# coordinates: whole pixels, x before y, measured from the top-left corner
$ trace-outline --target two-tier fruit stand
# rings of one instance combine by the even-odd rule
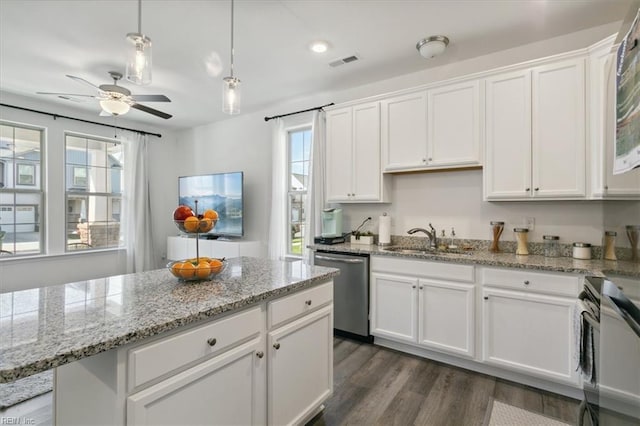
[[[179,206],[174,212],[174,222],[180,231],[189,234],[195,234],[196,254],[195,258],[178,261],[170,262],[167,267],[173,275],[182,280],[187,281],[205,280],[210,278],[217,274],[223,269],[224,263],[224,259],[218,259],[205,257],[201,257],[199,251],[199,234],[208,232],[214,228],[217,222],[217,212],[211,210],[205,211],[205,215],[198,215],[198,202],[196,199],[195,204],[195,212],[186,206]],[[178,211],[186,217],[182,220],[175,219],[176,215]]]

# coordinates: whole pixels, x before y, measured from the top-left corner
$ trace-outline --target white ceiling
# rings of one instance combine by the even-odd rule
[[[314,93],[341,89],[449,63],[623,19],[630,5],[630,0],[471,0],[463,1],[353,0],[349,1],[327,0],[235,0],[235,75],[243,81],[242,112],[256,111],[280,101]],[[0,0],[0,90],[41,99],[37,91],[93,94],[90,88],[64,77],[69,74],[84,78],[97,85],[110,82],[108,70],[123,71],[127,33],[137,31],[137,0]],[[127,119],[162,128],[186,128],[227,118],[221,111],[222,78],[229,74],[230,28],[230,1],[160,0],[142,0],[142,31],[153,40],[153,83],[143,87],[121,83],[135,94],[164,94],[172,100],[171,104],[151,103],[146,104],[174,115],[173,119],[165,120],[132,109]],[[414,46],[419,39],[435,34],[447,35],[452,40],[445,54],[429,61],[421,58]],[[48,100],[98,113],[100,108],[95,100],[80,104],[49,96]],[[332,47],[323,55],[311,54],[308,44],[315,39],[326,39]],[[334,68],[327,66],[330,61],[354,54],[360,55],[361,61]]]

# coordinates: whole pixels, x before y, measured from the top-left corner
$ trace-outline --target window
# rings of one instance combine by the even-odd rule
[[[305,233],[304,225],[305,217],[304,205],[306,201],[308,180],[310,163],[310,157],[311,141],[312,137],[311,128],[307,128],[291,130],[287,134],[288,158],[288,221],[287,254],[298,256],[302,255],[302,246]]]
[[[66,162],[66,195],[67,251],[112,248],[123,246],[120,224],[124,158],[122,145],[117,141],[67,134],[65,138]]]
[[[44,209],[43,179],[41,155],[43,144],[44,134],[42,129],[1,122],[0,127],[0,250],[4,253],[15,255],[26,254],[38,254],[43,252],[43,230],[42,213]]]
[[[35,186],[35,165],[33,164],[17,163],[17,185],[26,185]]]

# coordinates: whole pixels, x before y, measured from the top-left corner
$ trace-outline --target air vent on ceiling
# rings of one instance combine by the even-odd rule
[[[335,60],[329,63],[329,66],[334,67],[336,67],[345,64],[357,61],[360,58],[356,55],[352,55],[347,57]]]

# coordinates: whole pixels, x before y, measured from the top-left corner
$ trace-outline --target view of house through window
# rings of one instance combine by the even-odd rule
[[[42,129],[26,127],[3,122],[0,127],[0,253],[13,255],[26,254],[38,254],[43,252],[43,237],[44,233],[42,218],[44,211],[43,190],[44,186],[41,155],[44,135]]]
[[[302,244],[305,233],[304,224],[305,219],[304,204],[306,200],[310,162],[311,139],[312,139],[311,127],[293,130],[288,132],[288,168],[289,172],[288,195],[288,226],[289,232],[287,238],[287,254],[298,256],[302,254]]]
[[[65,136],[66,164],[66,218],[67,250],[80,250],[112,248],[122,246],[120,221],[121,217],[121,201],[123,189],[123,170],[124,164],[123,147],[119,142],[68,134]]]

